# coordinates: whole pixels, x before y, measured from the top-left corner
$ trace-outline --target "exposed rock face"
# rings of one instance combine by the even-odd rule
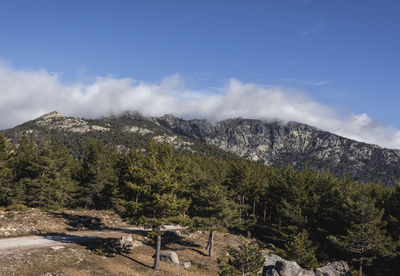
[[[320,268],[316,268],[315,271],[316,272],[303,269],[294,261],[288,261],[276,255],[272,254],[264,254],[265,262],[263,268],[262,276],[351,276],[350,270],[346,262],[342,261],[334,262]]]
[[[95,125],[89,125],[87,121],[83,119],[77,118],[66,117],[62,114],[56,111],[49,113],[44,115],[35,120],[36,124],[42,127],[46,127],[51,130],[55,129],[60,130],[71,132],[84,133],[92,131],[109,131],[110,129],[106,127]]]
[[[307,162],[311,167],[318,169],[329,169],[338,176],[346,172],[354,179],[366,182],[381,182],[386,185],[395,185],[400,177],[400,150],[383,149],[377,146],[348,139],[339,136],[304,124],[293,122],[286,124],[281,124],[277,122],[267,122],[239,118],[226,120],[219,122],[214,125],[205,120],[183,120],[169,115],[163,117],[159,120],[175,132],[210,144],[243,157],[268,164],[279,165],[291,164],[298,169],[304,168]]]
[[[347,276],[351,275],[350,273],[350,269],[347,263],[343,261],[337,261],[330,263],[323,267],[315,269],[316,275],[317,276]]]

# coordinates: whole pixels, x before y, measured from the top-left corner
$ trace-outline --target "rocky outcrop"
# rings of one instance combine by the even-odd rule
[[[380,182],[387,185],[395,185],[400,177],[400,150],[384,149],[377,146],[352,140],[303,124],[294,122],[284,123],[245,119],[240,118],[224,120],[213,125],[205,120],[184,120],[168,115],[158,120],[176,133],[198,140],[255,161],[259,161],[269,165],[283,165],[290,164],[297,169],[303,169],[307,164],[316,169],[328,169],[338,176],[348,173],[352,178],[365,182]]]
[[[315,272],[316,276],[346,276],[351,275],[350,273],[350,269],[347,263],[343,261],[334,261],[336,262],[329,263],[325,266],[315,269]]]
[[[313,271],[302,269],[297,263],[293,261],[288,261],[276,255],[272,254],[264,254],[265,262],[263,267],[262,276],[350,276],[350,270],[346,262],[342,261],[330,263],[323,267],[317,268]]]

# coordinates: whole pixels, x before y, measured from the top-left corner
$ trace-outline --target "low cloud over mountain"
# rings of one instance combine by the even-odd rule
[[[204,118],[214,121],[236,117],[267,120],[294,121],[305,123],[349,138],[391,148],[400,148],[400,131],[391,126],[385,126],[371,119],[366,113],[343,116],[329,106],[316,102],[303,93],[285,88],[279,87],[264,88],[254,84],[244,83],[232,78],[220,92],[199,90],[192,90],[185,88],[183,79],[178,75],[169,76],[157,83],[143,82],[129,78],[99,77],[89,84],[79,82],[66,84],[61,82],[57,74],[50,73],[45,70],[16,70],[3,63],[0,67],[0,128],[4,129],[34,118],[50,111],[57,110],[67,115],[94,118],[130,110],[139,112],[145,115],[160,116],[169,113],[188,119],[195,118]]]

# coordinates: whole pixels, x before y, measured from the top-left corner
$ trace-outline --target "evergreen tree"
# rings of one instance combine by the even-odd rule
[[[0,133],[0,206],[5,206],[9,205],[12,201],[12,172],[10,168],[10,150],[7,139],[1,131]]]
[[[177,196],[180,189],[180,185],[176,178],[176,160],[171,147],[164,144],[158,144],[152,141],[147,147],[145,153],[138,152],[132,153],[130,158],[133,162],[129,164],[129,175],[125,176],[125,181],[120,184],[120,194],[115,203],[117,212],[132,222],[152,229],[153,234],[156,238],[156,251],[154,265],[155,270],[159,270],[159,260],[161,245],[161,226],[171,223],[185,224],[189,223],[189,218],[185,215],[187,211],[190,201]]]
[[[383,210],[376,209],[374,200],[364,193],[360,192],[356,192],[352,197],[348,197],[345,203],[347,208],[350,213],[349,219],[350,223],[344,234],[337,236],[330,236],[329,239],[337,246],[343,250],[348,252],[359,264],[359,275],[362,276],[364,263],[370,261],[378,256],[387,254],[390,243],[385,234],[381,223],[383,212]]]
[[[286,251],[286,257],[290,260],[294,260],[302,267],[307,269],[311,269],[315,267],[317,263],[317,260],[315,254],[315,247],[312,246],[312,243],[309,238],[308,232],[304,228],[303,231],[298,233],[297,235],[292,236],[289,242],[285,245]]]
[[[226,188],[220,184],[206,180],[205,182],[201,182],[196,185],[193,191],[192,198],[192,204],[190,208],[190,213],[194,218],[194,226],[198,228],[210,231],[208,244],[207,246],[210,258],[213,254],[214,240],[215,231],[226,231],[228,227],[238,226],[240,223],[239,206],[232,200],[228,199]]]
[[[78,176],[80,183],[80,187],[78,195],[78,201],[80,205],[86,208],[107,209],[112,207],[112,198],[116,188],[117,180],[116,174],[114,169],[115,153],[98,140],[90,139],[89,142],[87,151]]]
[[[244,241],[243,237],[240,241],[240,244],[238,248],[236,248],[229,246],[228,252],[230,256],[229,260],[223,257],[219,257],[219,264],[220,270],[219,275],[224,276],[254,276],[259,275],[264,262],[264,258],[259,244],[253,240]]]
[[[15,184],[13,193],[17,196],[18,201],[13,203],[23,203],[28,206],[34,207],[57,208],[70,206],[71,202],[71,194],[75,188],[75,184],[72,180],[72,175],[73,161],[72,157],[68,152],[66,148],[49,141],[44,141],[38,146],[25,137],[21,141],[13,159],[13,163],[16,171]]]
[[[258,188],[260,185],[261,180],[257,171],[255,163],[251,161],[245,160],[239,160],[234,162],[228,175],[225,183],[227,186],[232,197],[235,197],[240,207],[240,218],[243,219],[250,217],[248,211],[250,209],[248,205],[245,204],[252,198],[253,200],[253,214],[255,214],[255,206],[256,200],[258,193]]]

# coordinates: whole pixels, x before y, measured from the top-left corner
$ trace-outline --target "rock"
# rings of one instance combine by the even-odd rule
[[[269,253],[264,255],[264,266],[275,266],[276,262],[279,261],[284,261],[284,259],[279,256],[274,254],[269,254]]]
[[[179,261],[179,259],[176,253],[172,251],[161,251],[160,254],[160,260],[174,265],[177,266],[180,264]]]
[[[262,276],[351,276],[349,267],[347,263],[343,261],[337,261],[330,263],[323,267],[317,268],[316,267],[315,272],[303,269],[294,261],[288,261],[284,259],[279,256],[272,254],[265,254],[264,257],[265,260],[262,272]]]
[[[275,268],[278,272],[280,276],[286,276],[301,275],[302,270],[303,270],[296,262],[292,261],[289,261],[283,260],[281,261],[277,261],[275,265]]]
[[[111,246],[113,250],[118,252],[119,251],[129,252],[133,247],[141,246],[143,244],[139,241],[134,241],[132,236],[131,235],[127,235],[123,236],[110,245]],[[107,246],[107,243],[104,245]]]
[[[188,270],[191,266],[191,262],[184,262],[183,265],[184,268]]]
[[[325,266],[319,268],[315,268],[316,276],[351,276],[350,269],[347,263],[343,261],[334,261],[336,262],[329,263]]]
[[[272,254],[265,254],[264,257],[265,261],[264,263],[262,275],[265,276],[293,276],[291,275],[300,276],[315,276],[315,273],[312,271],[302,269],[296,262],[292,261],[288,261],[284,259],[279,256]]]
[[[64,246],[52,246],[51,249],[55,250],[55,251],[65,248]]]
[[[262,276],[280,276],[276,269],[273,267],[269,267],[265,266],[263,267]]]

